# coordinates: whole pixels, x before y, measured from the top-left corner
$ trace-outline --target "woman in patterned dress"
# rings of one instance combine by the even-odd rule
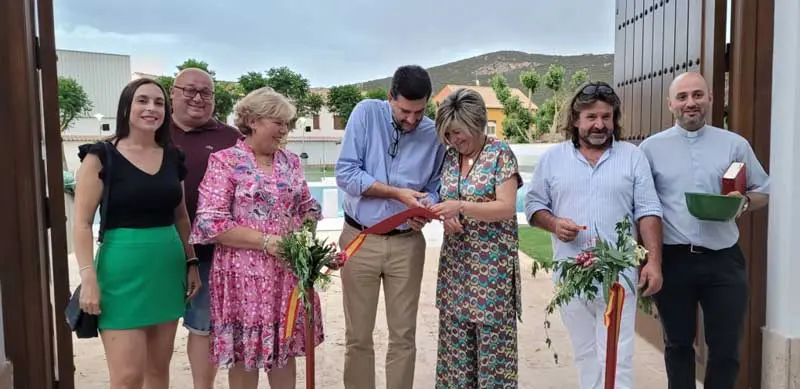
[[[516,192],[522,184],[515,155],[506,142],[486,136],[487,114],[484,102],[477,92],[467,89],[459,89],[441,101],[436,117],[437,131],[443,143],[449,146],[442,168],[441,202],[431,208],[444,219],[445,232],[439,264],[436,303],[440,313],[436,388],[517,388],[517,320],[521,318],[520,281],[516,211]]]
[[[230,367],[229,384],[231,389],[257,388],[260,368],[267,371],[271,388],[294,388],[296,380],[295,357],[305,355],[304,309],[300,308],[292,336],[285,340],[287,301],[298,280],[278,255],[280,238],[289,232],[299,230],[305,219],[320,220],[320,206],[311,195],[302,170],[299,157],[280,146],[296,111],[286,98],[266,87],[249,93],[235,106],[236,124],[245,137],[232,147],[210,154],[207,171],[199,189],[199,204],[191,241],[195,244],[216,244],[210,278],[212,362],[221,367]],[[323,341],[323,333],[319,297],[314,295],[315,346]]]

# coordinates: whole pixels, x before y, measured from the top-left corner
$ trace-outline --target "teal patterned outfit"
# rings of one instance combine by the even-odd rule
[[[496,222],[484,222],[461,215],[460,219],[464,232],[455,234],[445,234],[439,263],[436,302],[437,307],[440,311],[436,388],[482,389],[487,388],[516,388],[518,367],[517,344],[517,320],[521,320],[520,270],[518,252],[518,234],[516,217]],[[447,151],[442,168],[441,200],[459,199],[471,202],[487,202],[495,200],[496,187],[515,176],[518,181],[518,189],[522,184],[516,159],[508,144],[500,140],[489,138],[469,173],[462,177],[459,172],[459,155],[453,147]]]

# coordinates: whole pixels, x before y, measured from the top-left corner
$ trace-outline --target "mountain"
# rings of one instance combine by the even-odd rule
[[[591,81],[604,81],[611,84],[613,80],[613,54],[591,54],[564,56],[533,54],[516,51],[498,51],[428,68],[432,79],[434,94],[441,90],[445,84],[475,85],[477,79],[480,85],[489,86],[489,79],[496,74],[503,74],[511,87],[523,89],[519,79],[520,72],[533,69],[541,75],[545,74],[551,64],[561,64],[565,69],[565,83],[575,71],[586,68]],[[385,78],[364,82],[359,85],[363,91],[378,88],[390,89],[391,75]],[[533,97],[534,104],[540,105],[553,93],[542,85]]]

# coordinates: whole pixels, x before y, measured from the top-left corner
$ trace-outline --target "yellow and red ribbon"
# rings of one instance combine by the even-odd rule
[[[404,223],[409,219],[415,217],[421,217],[431,219],[437,219],[438,217],[435,213],[425,208],[418,207],[406,210],[385,219],[373,226],[360,232],[344,249],[345,256],[341,265],[342,267],[360,248],[366,239],[367,235],[374,234],[385,234],[393,230]],[[300,296],[299,285],[295,285],[289,299],[288,304],[284,340],[292,336],[297,318]],[[334,271],[328,267],[324,272],[327,275]]]
[[[609,292],[610,296],[607,308],[604,314],[604,323],[607,327],[607,344],[605,370],[605,389],[615,389],[615,381],[617,361],[617,355],[622,314],[625,296],[625,289],[617,282],[612,284]]]

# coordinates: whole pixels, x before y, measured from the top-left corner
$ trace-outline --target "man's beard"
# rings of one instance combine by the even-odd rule
[[[586,136],[580,136],[586,147],[590,148],[599,149],[606,148],[611,142],[613,137],[612,132],[607,129],[603,129],[601,130],[593,130],[586,134]],[[600,134],[605,135],[605,139],[600,143],[598,143],[598,140],[591,137],[592,134]],[[580,135],[580,130],[578,130],[579,134]]]

